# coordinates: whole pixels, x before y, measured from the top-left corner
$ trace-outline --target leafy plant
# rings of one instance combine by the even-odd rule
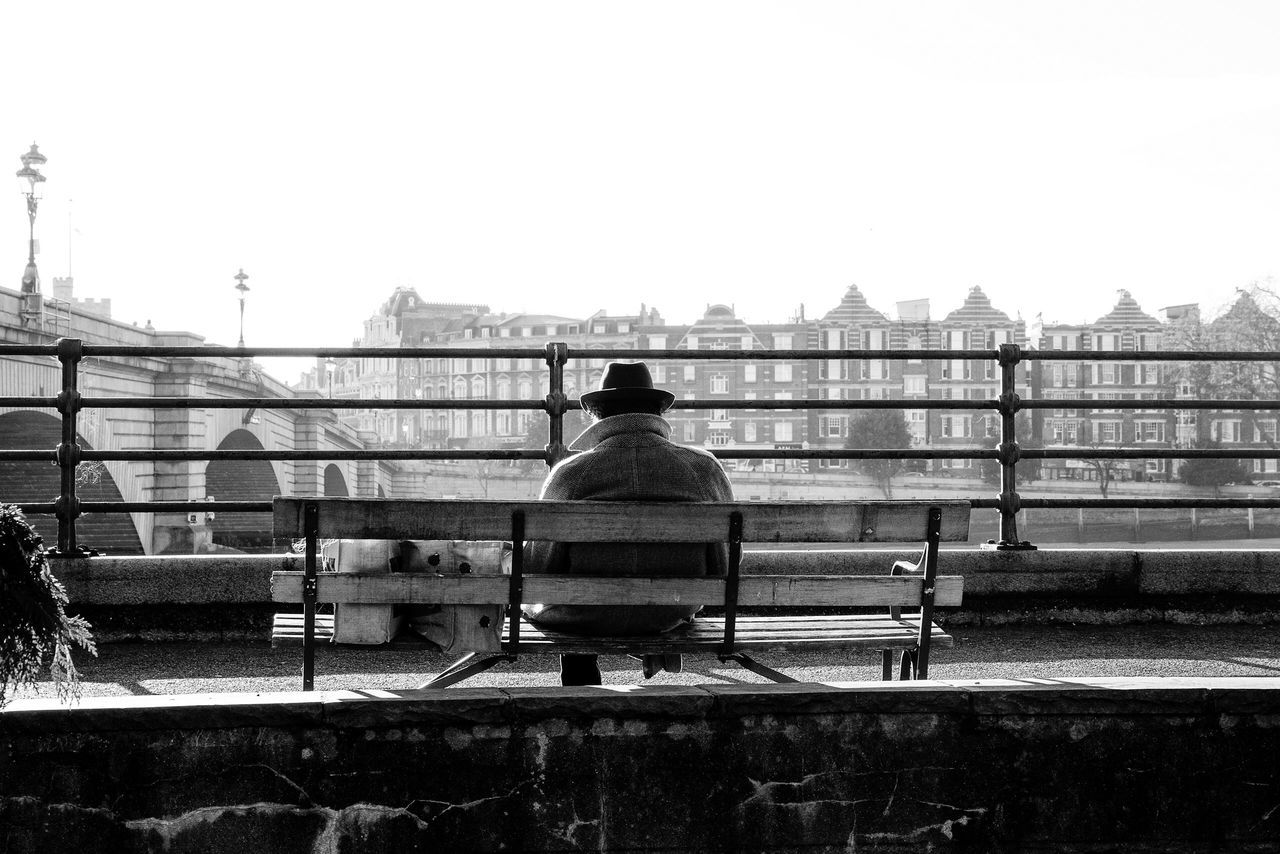
[[[0,707],[7,702],[17,688],[34,685],[43,667],[48,666],[60,699],[64,701],[80,696],[79,675],[72,659],[72,646],[78,646],[96,656],[89,623],[79,616],[68,616],[65,611],[68,601],[65,589],[53,574],[42,547],[42,540],[15,505],[0,505]]]

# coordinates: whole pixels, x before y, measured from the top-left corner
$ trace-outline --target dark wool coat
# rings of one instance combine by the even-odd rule
[[[611,416],[591,425],[570,447],[584,451],[559,463],[548,474],[540,498],[551,500],[733,501],[732,488],[720,462],[706,450],[670,442],[670,424],[659,415],[634,413]],[[683,576],[724,575],[728,549],[722,544],[551,543],[531,542],[526,549],[525,572],[614,576],[660,575]],[[530,619],[546,627],[569,632],[598,635],[635,635],[660,633],[692,618],[699,606],[598,606],[526,605],[525,612]]]

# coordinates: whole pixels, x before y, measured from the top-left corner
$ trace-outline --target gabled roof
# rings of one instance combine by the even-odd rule
[[[736,316],[732,307],[721,304],[709,305],[703,317],[685,329],[676,345],[676,349],[688,349],[688,337],[694,336],[699,339],[699,350],[704,340],[719,338],[731,341],[740,347],[742,338],[749,335],[752,339],[752,348],[762,348],[761,343],[748,324]]]
[[[518,314],[508,316],[499,325],[508,326],[530,326],[565,323],[583,322],[579,319],[552,315],[538,314]]]
[[[961,307],[946,315],[943,322],[976,326],[985,324],[998,323],[1008,324],[1013,322],[1007,314],[995,308],[988,297],[982,290],[980,286],[972,286]]]
[[[871,307],[856,285],[851,283],[838,306],[823,315],[821,324],[858,325],[883,324],[888,322],[887,316]]]
[[[1095,325],[1108,326],[1146,326],[1157,327],[1161,326],[1160,321],[1154,317],[1143,312],[1138,303],[1127,290],[1121,290],[1119,300],[1110,312],[1097,320]]]

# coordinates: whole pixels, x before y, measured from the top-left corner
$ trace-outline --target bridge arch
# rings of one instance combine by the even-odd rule
[[[59,468],[47,461],[0,461],[0,501],[7,503],[40,503],[52,501],[58,497],[61,487]],[[105,554],[118,555],[144,554],[144,548],[133,518],[125,513],[87,514],[79,518],[76,524],[78,544],[94,548]],[[15,410],[0,415],[0,447],[15,450],[51,450],[61,443],[61,423],[58,417],[38,411]],[[104,463],[82,463],[78,468],[77,497],[86,502],[119,502],[123,500],[119,487]],[[53,516],[33,515],[29,519],[49,548],[57,545],[57,523]],[[84,449],[93,449],[79,434],[76,442]]]
[[[345,477],[341,469],[335,464],[331,463],[325,467],[324,472],[323,494],[327,497],[350,497]]]
[[[268,501],[282,492],[272,464],[266,460],[212,460],[206,468],[206,495],[220,501]],[[272,552],[271,517],[268,513],[219,512],[209,523],[212,539],[215,545],[244,552]],[[244,429],[237,429],[230,432],[220,443],[217,450],[264,450],[262,443],[254,434]]]

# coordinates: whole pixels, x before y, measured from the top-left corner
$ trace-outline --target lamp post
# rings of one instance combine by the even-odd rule
[[[241,268],[238,273],[234,277],[237,281],[236,289],[240,292],[239,300],[240,314],[240,333],[238,346],[242,348],[245,346],[244,337],[244,318],[245,296],[249,289],[245,282],[249,277]]]
[[[35,247],[34,228],[40,198],[39,187],[47,178],[38,169],[47,162],[47,158],[39,152],[37,145],[33,143],[29,151],[21,155],[20,159],[24,167],[15,174],[19,181],[20,193],[26,197],[29,223],[29,258],[23,275],[20,293],[25,294],[39,294],[39,279],[35,259],[36,251]]]

